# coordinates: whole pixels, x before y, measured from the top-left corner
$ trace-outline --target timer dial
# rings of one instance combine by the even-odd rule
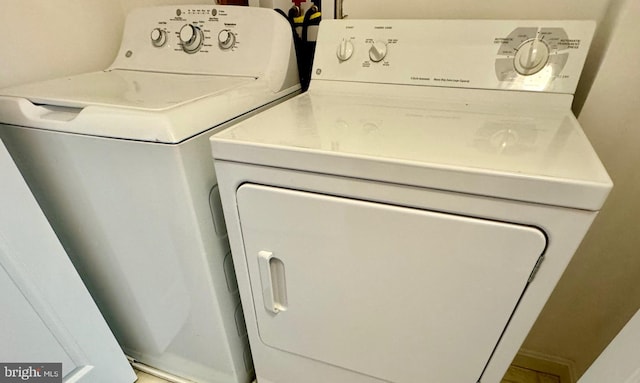
[[[526,76],[532,75],[537,73],[545,67],[549,59],[550,52],[549,48],[545,42],[537,38],[533,38],[522,43],[517,50],[514,59],[514,67],[519,74]]]
[[[346,61],[350,59],[353,54],[354,48],[353,44],[350,40],[344,39],[342,39],[342,40],[339,45],[338,45],[336,54],[338,59],[341,61]]]
[[[190,24],[185,24],[181,29],[179,33],[179,38],[182,43],[183,50],[187,53],[195,53],[199,51],[202,46],[204,38],[202,30],[198,27]]]
[[[160,47],[164,46],[167,40],[166,33],[165,31],[159,28],[154,28],[151,32],[150,36],[152,44],[156,47]]]
[[[369,56],[372,62],[379,62],[383,60],[386,56],[387,54],[387,44],[384,42],[379,40],[375,42],[374,42],[370,48],[369,51]]]
[[[236,35],[228,29],[225,29],[220,31],[218,35],[218,39],[219,47],[224,50],[227,50],[233,48],[235,44],[236,40]]]

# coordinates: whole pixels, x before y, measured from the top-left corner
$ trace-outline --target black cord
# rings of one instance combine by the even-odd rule
[[[308,9],[304,16],[302,24],[301,40],[304,42],[308,42],[308,28],[310,24],[310,20],[312,16],[318,12],[318,9],[313,6],[312,7]]]
[[[276,8],[273,10],[280,14],[288,20],[288,17],[286,13],[285,15],[285,12],[278,8]]]
[[[300,83],[304,90],[306,90],[304,87],[307,82],[308,84],[307,77],[308,77],[305,73],[306,64],[305,55],[305,47],[303,42],[297,32],[294,20],[290,15],[286,14],[283,10],[279,9],[274,9],[277,13],[283,16],[289,23],[291,28],[297,63]]]

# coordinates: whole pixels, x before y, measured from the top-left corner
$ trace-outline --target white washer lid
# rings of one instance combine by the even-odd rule
[[[82,134],[169,143],[179,142],[239,116],[270,102],[278,97],[261,81],[252,77],[237,77],[206,75],[176,74],[125,70],[113,70],[102,72],[95,72],[13,87],[0,90],[0,123]]]
[[[264,165],[453,191],[590,210],[599,210],[612,186],[611,180],[566,103],[556,108],[551,101],[558,101],[557,95],[514,92],[392,86],[374,84],[367,87],[368,92],[358,94],[329,90],[336,84],[308,92],[243,122],[212,137],[213,156],[217,159]],[[408,93],[419,93],[432,97],[407,97]]]
[[[123,70],[111,70],[113,71],[95,72],[13,87],[0,90],[1,95],[26,98],[34,103],[39,104],[80,108],[93,105],[146,110],[166,110],[204,97],[223,92],[255,79],[247,77],[232,77],[208,75],[192,75]]]

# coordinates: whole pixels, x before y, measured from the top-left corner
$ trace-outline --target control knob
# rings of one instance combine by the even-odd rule
[[[375,42],[374,42],[370,48],[369,51],[369,56],[372,62],[379,62],[383,60],[386,56],[387,54],[387,44],[384,42],[379,40]]]
[[[342,40],[338,46],[336,54],[338,59],[341,61],[345,61],[349,59],[350,59],[353,54],[354,48],[353,44],[350,40],[344,39],[342,39]]]
[[[550,52],[549,48],[545,42],[537,38],[533,38],[522,43],[518,48],[514,58],[514,67],[519,74],[526,76],[532,75],[537,73],[545,67],[548,61]]]
[[[225,29],[220,31],[218,35],[218,39],[219,47],[224,50],[227,50],[233,47],[234,47],[236,40],[236,35],[228,29]]]
[[[166,43],[167,39],[166,35],[166,31],[163,30],[159,28],[154,28],[151,32],[150,36],[152,44],[156,47],[161,47]]]
[[[181,29],[179,33],[179,38],[182,43],[182,47],[185,52],[190,54],[195,53],[199,51],[203,43],[204,38],[202,30],[198,27],[190,24],[185,24]]]

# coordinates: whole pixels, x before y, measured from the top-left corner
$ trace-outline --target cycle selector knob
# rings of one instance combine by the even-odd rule
[[[156,47],[160,47],[164,46],[167,40],[167,36],[165,31],[159,28],[154,28],[151,32],[150,36],[152,44]]]
[[[372,44],[369,50],[369,57],[371,61],[375,62],[379,62],[383,60],[386,56],[387,54],[387,45],[385,42],[381,41],[378,40]]]
[[[514,66],[517,72],[522,75],[527,76],[535,74],[542,70],[546,65],[549,59],[550,52],[549,48],[545,42],[537,38],[534,38],[526,41],[519,46],[514,58]]]
[[[180,30],[179,34],[179,38],[182,44],[183,50],[187,53],[195,53],[199,51],[202,46],[204,38],[202,30],[198,27],[190,24],[185,24]]]
[[[236,36],[234,33],[227,29],[223,30],[221,30],[218,35],[218,43],[220,48],[224,50],[227,50],[233,48],[236,42]]]
[[[338,45],[336,54],[338,59],[341,61],[346,61],[350,59],[353,54],[354,48],[353,44],[350,40],[344,39],[342,39],[342,40],[339,45]]]

